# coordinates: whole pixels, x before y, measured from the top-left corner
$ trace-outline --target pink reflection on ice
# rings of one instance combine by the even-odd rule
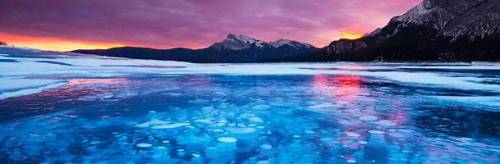
[[[382,106],[377,105],[377,101],[373,101],[368,97],[363,97],[370,94],[370,90],[362,87],[362,82],[364,78],[359,76],[346,74],[338,75],[330,75],[320,74],[314,76],[312,83],[314,93],[319,97],[330,99],[332,104],[337,104],[339,110],[328,110],[329,113],[334,114],[337,122],[343,126],[336,141],[341,143],[343,147],[347,149],[363,151],[367,144],[372,144],[370,139],[377,135],[381,144],[391,141],[392,136],[389,136],[390,130],[394,128],[401,128],[407,120],[407,114],[400,110],[390,114],[378,109]],[[359,65],[350,65],[336,69],[334,70],[357,71],[363,70]],[[405,108],[406,104],[399,102],[389,105],[396,109]],[[350,159],[351,153],[343,154],[346,160]],[[363,107],[356,103],[362,100]],[[320,107],[329,107],[329,105],[323,105]],[[408,138],[399,138],[404,140]]]
[[[362,90],[360,86],[361,81],[361,77],[352,75],[326,75],[320,74],[315,76],[313,81],[314,91],[321,96],[323,96],[331,98],[335,101],[351,103],[355,101],[360,94],[361,94]]]
[[[68,81],[68,85],[74,85],[91,84],[110,84],[123,83],[129,81],[125,78],[110,78],[106,79],[69,79]]]

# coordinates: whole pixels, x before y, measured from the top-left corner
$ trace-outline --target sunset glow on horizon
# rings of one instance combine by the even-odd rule
[[[35,48],[36,49],[54,51],[69,51],[77,49],[101,49],[124,46],[123,44],[117,43],[103,43],[88,41],[82,41],[62,39],[57,38],[45,37],[38,37],[30,36],[16,35],[6,34],[0,33],[0,38],[4,41],[9,45],[19,47]]]
[[[342,32],[339,38],[337,39],[356,39],[361,38],[364,34],[365,33],[351,32]]]
[[[271,41],[279,39],[289,39],[312,44],[318,47],[324,47],[332,41],[342,38],[355,39],[380,27],[384,26],[392,17],[403,13],[422,1],[420,0],[389,0],[385,1],[369,0],[324,0],[302,1],[272,0],[257,0],[251,1],[225,0],[189,1],[182,0],[160,1],[111,0],[107,1],[89,0],[60,1],[48,0],[32,1],[2,0],[0,6],[0,40],[14,46],[35,48],[45,50],[67,51],[77,49],[97,49],[121,46],[129,46],[159,48],[172,48],[176,47],[195,48],[203,48],[222,40],[229,33],[244,35],[267,41]]]

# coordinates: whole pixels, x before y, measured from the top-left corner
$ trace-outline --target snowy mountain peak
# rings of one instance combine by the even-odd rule
[[[402,22],[409,21],[416,21],[420,20],[424,16],[431,11],[432,7],[432,6],[430,3],[430,1],[424,1],[424,2],[415,7],[411,9],[406,13],[402,15],[395,18],[397,20]]]
[[[395,17],[392,21],[402,22],[405,24],[430,25],[434,28],[438,30],[442,30],[453,21],[458,20],[463,20],[468,21],[472,20],[485,19],[475,15],[470,13],[481,14],[490,13],[485,15],[488,17],[492,17],[496,20],[498,18],[496,10],[500,1],[496,0],[493,1],[489,0],[424,0],[424,1],[404,14],[400,16]],[[471,18],[467,18],[463,17],[465,15],[471,15]]]
[[[260,41],[256,39],[248,36],[243,35],[239,35],[230,33],[230,34],[227,35],[226,40],[231,40],[245,42],[257,42]]]
[[[424,0],[422,3],[400,16],[393,18],[390,22],[399,22],[401,27],[406,27],[410,25],[423,25],[434,29],[448,36],[455,37],[468,35],[472,38],[484,38],[485,36],[492,35],[500,30],[500,0]]]
[[[309,44],[299,42],[291,40],[285,39],[280,39],[269,43],[274,47],[277,48],[285,46],[289,46],[297,49],[306,48],[313,48],[313,46]]]
[[[280,47],[285,45],[289,45],[293,44],[291,40],[285,39],[281,39],[274,41],[270,43],[273,47]]]
[[[260,48],[262,48],[267,45],[267,43],[263,41],[250,37],[242,35],[230,34],[228,34],[226,38],[221,42],[216,43],[210,47],[213,48],[221,50],[225,49],[230,50],[240,50],[250,48],[253,46]]]
[[[284,46],[288,46],[293,48],[296,49],[310,49],[314,48],[312,45],[291,40],[285,39],[280,39],[275,41],[269,42],[264,41],[247,36],[243,35],[239,35],[230,33],[227,36],[223,41],[214,44],[209,48],[213,48],[219,50],[241,50],[250,48],[255,47],[261,49],[268,47],[275,48],[280,48]]]
[[[401,22],[403,26],[407,26],[408,24],[423,25],[429,25],[433,28],[439,30],[444,28],[449,20],[453,19],[456,14],[466,9],[463,6],[457,5],[463,3],[454,3],[460,1],[468,1],[466,0],[459,0],[451,2],[447,0],[424,0],[424,1],[404,14],[400,16],[395,17],[392,21]],[[471,1],[478,1],[476,0],[468,0]]]

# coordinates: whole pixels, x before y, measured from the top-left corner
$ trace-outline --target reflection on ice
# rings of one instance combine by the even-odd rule
[[[97,84],[108,84],[123,83],[127,81],[127,79],[125,78],[111,78],[113,79],[108,78],[106,79],[70,79],[66,81],[68,81],[68,85],[80,85]]]
[[[332,75],[325,75],[321,74],[314,76],[314,90],[319,94],[325,96],[331,97],[333,102],[347,103],[351,103],[362,93],[360,86],[361,81],[361,77],[352,75],[340,75],[336,76]]]

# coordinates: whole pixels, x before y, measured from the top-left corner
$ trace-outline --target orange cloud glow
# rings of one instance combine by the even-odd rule
[[[26,47],[44,50],[59,51],[69,51],[77,49],[101,49],[115,47],[122,46],[125,44],[117,43],[112,43],[96,42],[86,41],[72,40],[56,38],[46,37],[41,37],[22,35],[14,35],[10,34],[0,33],[0,39],[10,45],[21,47]]]
[[[340,34],[340,38],[345,39],[356,39],[360,38],[364,35],[363,33],[349,32],[343,32]]]

